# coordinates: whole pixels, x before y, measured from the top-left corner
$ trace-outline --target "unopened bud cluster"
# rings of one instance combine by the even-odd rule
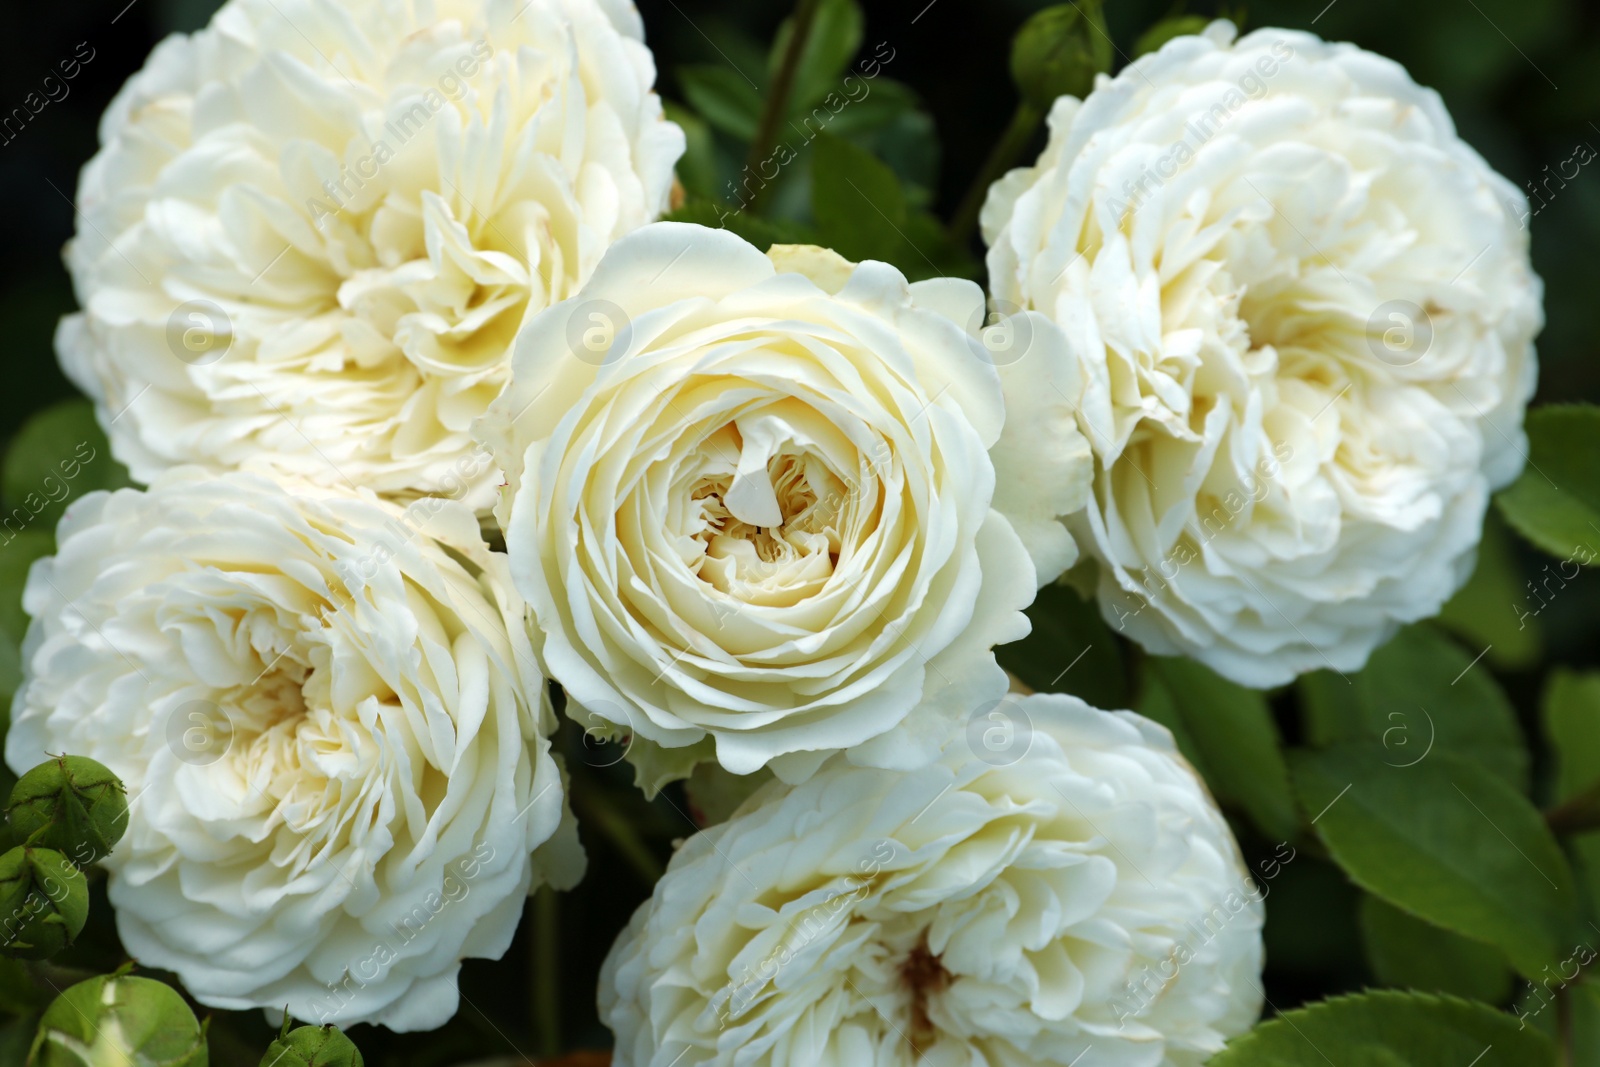
[[[85,926],[89,908],[88,884],[81,868],[106,856],[127,828],[128,808],[124,787],[118,778],[102,765],[84,757],[57,756],[31,769],[14,786],[4,813],[14,847],[0,856],[0,951],[17,959],[45,959],[71,945]]]

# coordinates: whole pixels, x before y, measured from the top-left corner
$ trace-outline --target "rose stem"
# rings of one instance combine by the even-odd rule
[[[534,1006],[539,1051],[542,1057],[555,1057],[561,1052],[560,1018],[559,897],[549,885],[540,886],[533,900],[534,922],[531,940],[533,976]]]
[[[771,151],[779,126],[786,116],[794,80],[822,0],[798,0],[792,20],[792,29],[780,64],[769,86],[757,129],[751,142],[745,170],[760,174],[760,165]],[[764,182],[753,189],[748,206],[753,210],[761,197]]]
[[[958,247],[965,247],[976,228],[981,210],[989,188],[993,183],[1014,165],[1028,145],[1044,116],[1042,111],[1025,101],[1020,101],[1006,130],[995,146],[963,198],[950,224],[949,232],[952,243]]]

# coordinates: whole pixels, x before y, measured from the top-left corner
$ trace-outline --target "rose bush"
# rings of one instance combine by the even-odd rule
[[[23,599],[32,621],[24,648],[25,672],[6,742],[6,761],[19,772],[62,750],[97,758],[124,780],[132,800],[128,831],[105,861],[122,944],[145,965],[175,971],[198,1001],[221,1008],[265,1007],[320,1021],[375,1021],[400,1031],[437,1027],[457,1009],[456,976],[462,958],[503,954],[535,880],[570,886],[584,867],[547,737],[554,721],[503,560],[482,545],[469,508],[435,498],[399,511],[371,495],[276,484],[246,473],[214,477],[189,467],[168,473],[151,490],[92,494],[74,503],[60,526],[58,554],[34,564]]]
[[[1078,382],[1059,332],[1040,316],[1025,316],[1026,347],[1000,371],[979,336],[985,309],[977,286],[948,278],[913,285],[886,263],[851,264],[822,249],[778,246],[768,256],[726,231],[659,222],[616,243],[580,294],[535,318],[517,341],[511,383],[481,425],[509,482],[498,510],[515,578],[541,629],[543,661],[590,723],[635,733],[662,763],[642,763],[647,786],[712,756],[739,775],[768,765],[789,780],[804,777],[832,751],[849,748],[851,760],[903,768],[934,758],[954,716],[1006,688],[991,647],[1024,636],[1037,573],[1017,529],[1056,571],[1071,559],[1073,544],[1054,516],[1082,502],[1088,479],[1087,449],[1074,429],[1031,438],[1026,421],[1007,427],[1002,389],[1033,393],[1028,410],[1071,408]],[[1047,491],[1023,494],[1015,526],[1002,512],[995,467],[1027,462]]]
[[[143,482],[175,463],[226,469],[259,462],[274,472],[401,496],[444,492],[487,507],[496,473],[473,449],[468,429],[506,380],[509,343],[526,317],[572,293],[612,239],[664,211],[683,137],[651,90],[655,69],[636,10],[621,0],[452,0],[430,5],[322,0],[230,0],[204,31],[167,39],[118,95],[101,124],[102,149],[84,169],[77,198],[82,221],[67,257],[83,312],[65,320],[57,336],[62,365],[97,404],[117,456]]]
[[[1458,137],[1441,101],[1390,60],[1293,30],[1261,30],[1235,42],[1231,25],[1219,21],[1202,36],[1181,36],[1098,85],[1086,100],[1060,98],[1050,115],[1050,144],[1038,162],[995,183],[983,214],[995,298],[1046,312],[1064,327],[1085,369],[1085,398],[1076,418],[1096,453],[1094,498],[1078,528],[1099,566],[1098,596],[1107,621],[1158,654],[1189,654],[1244,685],[1274,686],[1312,668],[1357,669],[1399,623],[1432,616],[1469,575],[1490,490],[1510,482],[1525,462],[1521,420],[1536,378],[1533,339],[1542,322],[1540,282],[1529,266],[1524,197]]]
[[[1164,729],[1131,713],[1103,713],[1063,694],[1017,699],[1009,714],[1030,724],[1029,740],[1003,760],[975,758],[959,734],[936,764],[906,774],[859,767],[835,759],[798,788],[769,784],[726,822],[689,839],[612,950],[601,978],[601,1012],[616,1035],[617,1067],[664,1067],[675,1062],[766,1067],[874,1065],[1071,1064],[1091,1048],[1101,1064],[1195,1066],[1254,1021],[1260,1006],[1262,893],[1246,872],[1226,823]]]

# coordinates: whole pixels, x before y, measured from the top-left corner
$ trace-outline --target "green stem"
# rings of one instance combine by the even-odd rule
[[[756,132],[751,142],[745,170],[759,175],[761,164],[772,151],[779,127],[787,115],[794,79],[821,5],[821,0],[798,0],[792,20],[790,35],[779,66],[769,86]],[[760,184],[753,190],[748,207],[754,209],[766,184]]]
[[[1044,111],[1023,101],[1019,103],[1008,126],[969,188],[951,222],[949,232],[953,243],[963,248],[970,240],[977,227],[979,216],[991,185],[1014,165],[1027,147],[1044,116]]]
[[[1567,835],[1600,829],[1600,782],[1573,796],[1545,813],[1546,821],[1553,831]]]
[[[654,885],[664,873],[664,868],[638,833],[626,815],[613,807],[600,787],[582,791],[574,790],[571,795],[573,805],[582,822],[599,830],[620,855],[635,871],[647,885]]]
[[[534,986],[534,1014],[541,1057],[556,1057],[561,1051],[560,1015],[559,896],[550,886],[541,886],[533,899],[534,921],[532,936],[532,963]]]

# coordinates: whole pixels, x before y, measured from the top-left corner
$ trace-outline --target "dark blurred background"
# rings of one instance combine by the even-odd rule
[[[1244,27],[1285,26],[1357,43],[1404,63],[1419,82],[1439,89],[1465,138],[1518,187],[1540,184],[1545,205],[1531,223],[1535,267],[1545,281],[1548,324],[1540,341],[1540,401],[1600,400],[1600,132],[1600,3],[1584,0],[1250,0]],[[0,262],[0,308],[11,371],[0,393],[0,442],[8,441],[29,415],[73,393],[52,354],[52,332],[74,301],[59,251],[72,232],[76,173],[96,148],[96,124],[107,102],[163,35],[202,26],[217,4],[206,0],[72,0],[11,6],[0,44],[0,115],[21,104],[65,58],[90,56],[64,98],[50,102],[18,134],[0,133],[0,197],[8,216]],[[1006,69],[1011,36],[1040,0],[865,0],[865,55],[885,41],[895,56],[883,73],[913,89],[932,121],[897,149],[913,200],[949,217],[1017,103]],[[1352,924],[1354,893],[1328,868],[1311,858],[1276,887],[1269,936],[1268,994],[1280,1009],[1363,981],[1357,933]],[[616,849],[591,840],[592,871],[584,891],[563,897],[558,920],[562,994],[557,1002],[568,1041],[604,1044],[592,1004],[595,969],[631,908],[649,892],[647,883]],[[450,1063],[460,1053],[509,1052],[536,1039],[535,1007],[517,1000],[531,957],[529,923],[504,962],[468,964],[463,987],[469,999],[450,1034],[399,1040],[361,1028],[357,1035],[371,1063]],[[667,99],[685,100],[681,66],[711,64],[762,67],[772,35],[791,4],[769,0],[639,0]],[[1578,666],[1600,662],[1592,611],[1570,597],[1541,620],[1547,660]],[[693,832],[684,795],[675,789],[645,812],[632,810],[648,850],[664,858],[672,839]],[[1168,0],[1107,0],[1107,19],[1123,64],[1141,33],[1171,9]],[[1502,665],[1502,677],[1524,715],[1535,701],[1534,678]],[[254,1013],[225,1023],[247,1047],[258,1047],[265,1028]],[[620,768],[584,772],[607,780],[594,795],[627,789]],[[1187,11],[1210,15],[1216,7],[1196,2]],[[719,182],[736,160],[725,150]],[[1578,150],[1590,162],[1571,177]],[[569,756],[585,757],[568,736]]]

